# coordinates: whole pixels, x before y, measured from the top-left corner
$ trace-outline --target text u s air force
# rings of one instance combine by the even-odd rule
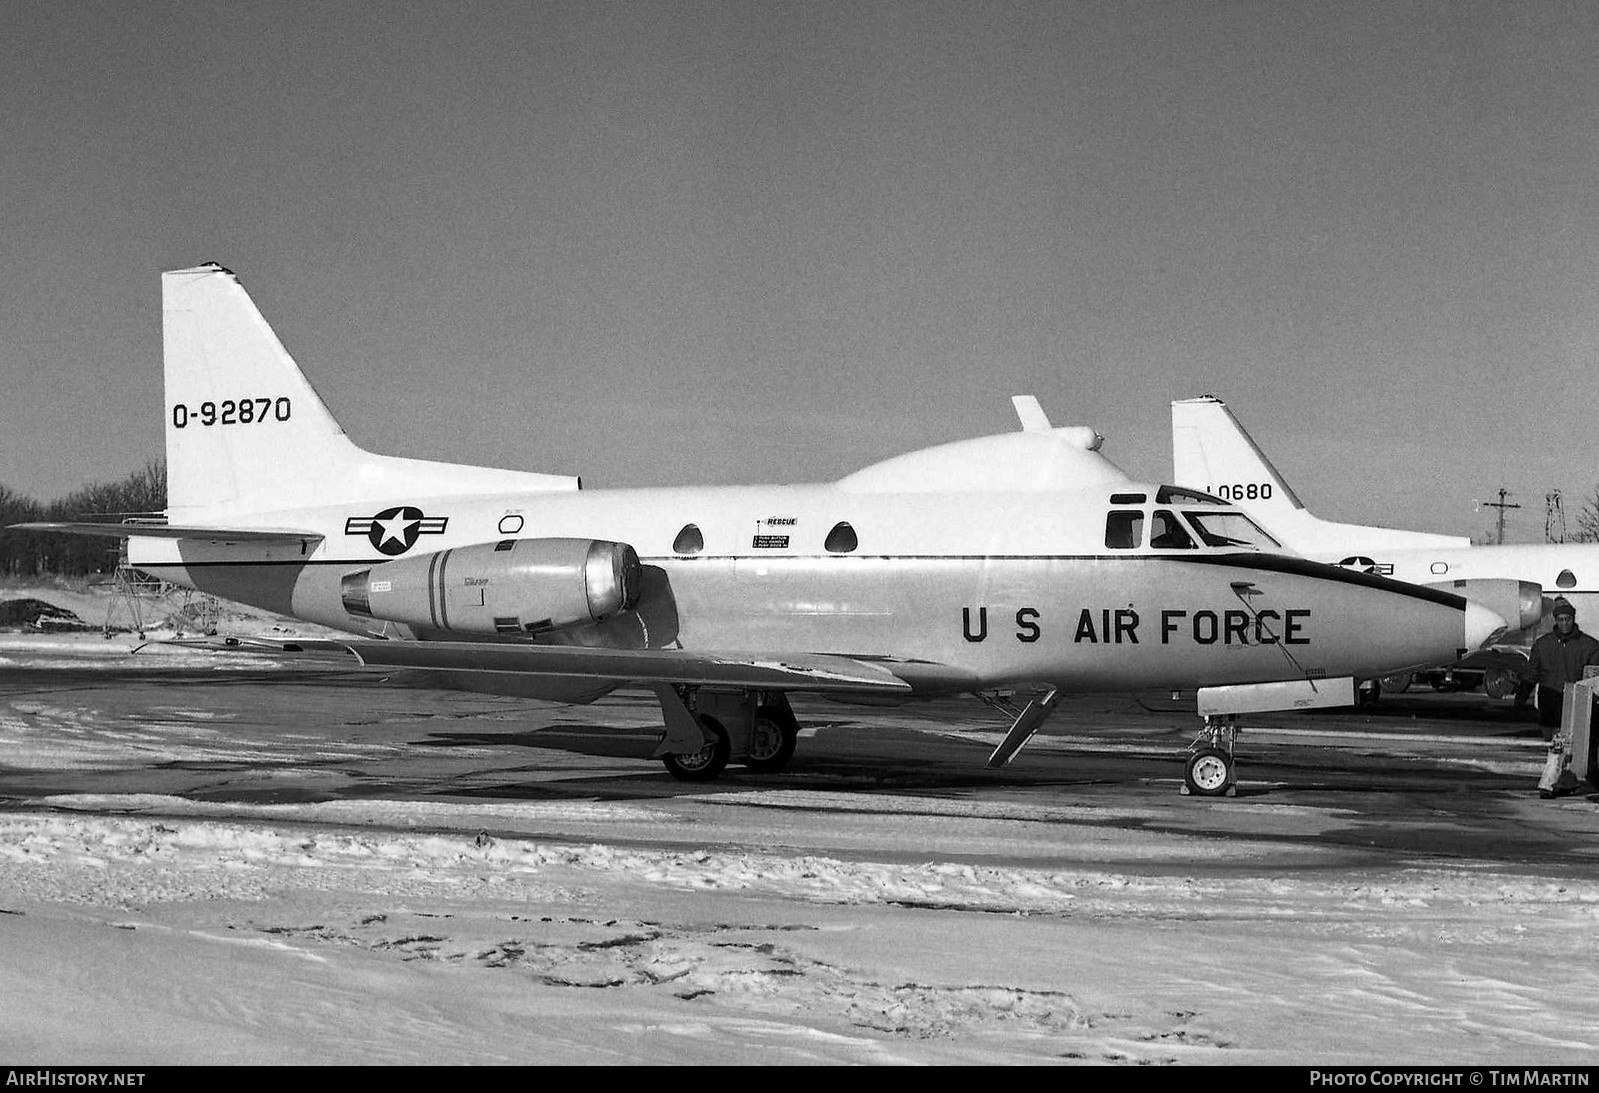
[[[1271,644],[1308,645],[1311,639],[1303,632],[1312,611],[1303,609],[1245,611],[1235,609],[1226,611],[1167,609],[1159,611],[1158,634],[1150,635],[1148,626],[1144,633],[1163,646],[1186,640],[1201,645],[1266,645]],[[1074,644],[1140,644],[1141,615],[1130,606],[1126,608],[1102,609],[1082,608],[1077,617],[1066,624]],[[1015,639],[1026,644],[1037,641],[1045,634],[1040,608],[1020,607],[1015,613]],[[962,608],[962,631],[966,642],[986,641],[989,633],[989,607]]]

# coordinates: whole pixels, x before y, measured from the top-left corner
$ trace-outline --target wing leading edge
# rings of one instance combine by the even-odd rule
[[[827,653],[788,655],[692,652],[683,650],[634,650],[564,646],[370,640],[338,641],[366,666],[555,676],[596,681],[712,685],[760,689],[830,692],[871,692],[907,694],[913,686],[885,665]]]
[[[353,655],[363,667],[502,674],[582,680],[618,685],[687,684],[761,690],[864,694],[903,698],[921,690],[951,693],[977,689],[980,681],[968,672],[935,662],[813,653],[702,652],[674,649],[633,650],[612,648],[472,642],[448,642],[326,638],[305,640],[228,639],[228,646],[248,651],[299,653],[338,652]]]

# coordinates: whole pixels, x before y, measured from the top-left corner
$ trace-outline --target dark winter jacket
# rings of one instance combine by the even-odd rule
[[[1599,640],[1575,627],[1563,640],[1557,633],[1551,632],[1537,639],[1531,649],[1527,677],[1542,687],[1562,689],[1565,684],[1582,680],[1585,665],[1599,665]]]

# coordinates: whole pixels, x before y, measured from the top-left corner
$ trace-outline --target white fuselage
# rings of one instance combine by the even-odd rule
[[[654,489],[519,494],[436,500],[394,499],[421,512],[407,557],[515,538],[581,537],[629,543],[645,566],[645,594],[637,608],[605,621],[519,640],[559,644],[779,654],[812,651],[932,663],[923,689],[967,690],[1003,684],[1044,683],[1085,690],[1178,687],[1379,673],[1433,661],[1439,653],[1475,645],[1461,599],[1274,555],[1231,549],[1106,549],[1106,524],[1112,494],[1155,488],[1120,485],[1083,490],[1000,493],[878,493],[827,485]],[[133,538],[129,561],[168,580],[340,629],[391,636],[449,640],[451,633],[354,616],[341,604],[340,583],[351,572],[370,569],[376,578],[391,555],[379,551],[372,519],[384,504],[259,514],[259,523],[314,529],[323,539],[272,546]],[[481,595],[483,578],[451,569],[449,596]],[[833,533],[842,522],[853,534],[850,550]]]

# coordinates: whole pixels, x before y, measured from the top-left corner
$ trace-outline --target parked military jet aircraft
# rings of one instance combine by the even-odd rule
[[[1172,402],[1174,481],[1230,500],[1266,525],[1288,547],[1307,557],[1416,584],[1452,590],[1492,607],[1510,621],[1511,630],[1498,641],[1499,656],[1479,652],[1464,662],[1487,670],[1490,691],[1502,695],[1512,688],[1515,657],[1548,623],[1541,624],[1545,592],[1566,597],[1580,610],[1599,612],[1599,546],[1592,544],[1529,544],[1472,547],[1468,538],[1330,522],[1312,515],[1225,404],[1212,396]]]
[[[212,264],[163,275],[168,505],[164,524],[49,526],[128,538],[129,562],[171,582],[354,633],[336,644],[368,665],[440,671],[473,688],[581,702],[625,685],[652,689],[666,725],[659,755],[678,778],[710,779],[733,757],[760,771],[788,762],[799,730],[786,695],[806,691],[878,702],[934,693],[1037,691],[990,762],[1005,763],[1049,714],[1061,690],[1199,689],[1202,714],[1352,702],[1352,678],[1450,658],[1479,645],[1506,625],[1499,615],[1463,597],[1289,557],[1233,504],[1196,491],[1133,482],[1103,456],[1091,428],[1052,428],[1033,399],[1017,399],[1023,430],[900,455],[826,484],[582,491],[574,478],[380,456],[354,446],[229,270]],[[1233,780],[1230,736],[1226,747],[1197,749],[1187,779],[1197,793],[1223,793]]]

